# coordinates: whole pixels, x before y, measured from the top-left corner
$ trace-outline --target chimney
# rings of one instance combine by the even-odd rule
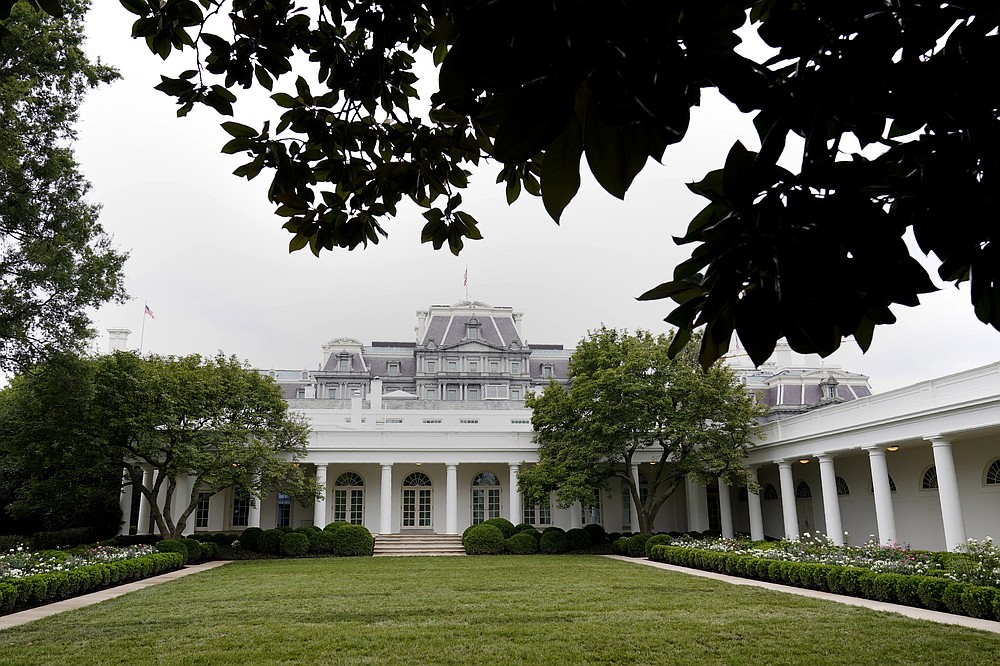
[[[372,379],[369,398],[372,412],[377,412],[381,411],[382,407],[383,381],[377,376]]]
[[[416,328],[417,337],[416,342],[418,345],[422,343],[426,329],[426,320],[429,312],[425,310],[423,311],[417,311],[418,326]]]
[[[109,336],[108,354],[118,351],[125,351],[127,347],[128,337],[131,332],[131,330],[124,328],[114,328],[112,329],[107,329]]]
[[[355,389],[351,399],[351,423],[355,428],[360,427],[361,422],[362,402],[361,390]]]

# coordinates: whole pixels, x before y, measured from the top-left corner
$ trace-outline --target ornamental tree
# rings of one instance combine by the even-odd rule
[[[891,305],[915,306],[934,286],[902,238],[911,231],[922,253],[935,255],[941,280],[970,283],[976,317],[1000,330],[1000,263],[995,236],[1000,205],[995,195],[1000,167],[1000,90],[987,77],[1000,55],[1000,14],[990,0],[811,2],[795,0],[687,0],[653,3],[636,0],[560,3],[448,0],[376,2],[347,0],[120,0],[136,18],[131,32],[163,60],[191,49],[194,55],[156,87],[176,99],[180,116],[201,105],[232,116],[242,89],[263,88],[276,105],[274,118],[258,126],[223,122],[231,137],[222,152],[245,156],[237,177],[271,176],[268,198],[291,235],[289,249],[320,251],[377,244],[406,199],[426,208],[420,239],[458,254],[466,240],[482,238],[477,221],[463,206],[461,191],[480,162],[494,162],[510,203],[524,191],[539,197],[556,222],[578,192],[583,159],[597,180],[612,196],[624,197],[636,175],[686,136],[691,111],[705,89],[715,89],[741,111],[753,115],[760,146],[734,144],[724,164],[689,187],[708,204],[688,225],[673,221],[678,243],[693,245],[692,255],[663,283],[639,297],[676,301],[667,321],[678,328],[674,352],[702,327],[700,362],[705,368],[727,351],[735,330],[756,364],[767,359],[782,336],[798,352],[828,355],[849,335],[867,350],[876,325],[894,323]],[[415,55],[432,59],[439,72],[429,114],[416,113]],[[736,50],[744,30],[754,30],[771,50],[753,55]],[[49,11],[63,0],[25,0]],[[15,2],[1,0],[0,16]],[[611,233],[627,233],[617,221]]]
[[[559,506],[566,507],[577,501],[590,505],[595,488],[607,488],[607,479],[620,478],[626,482],[639,515],[640,531],[650,532],[659,509],[687,476],[706,484],[720,478],[733,485],[750,483],[743,462],[759,417],[765,412],[720,362],[703,371],[698,362],[696,349],[688,347],[672,357],[669,352],[672,337],[639,330],[634,334],[603,327],[583,338],[569,362],[569,388],[552,381],[540,395],[530,395],[525,404],[530,407],[540,462],[522,468],[518,483],[527,503],[545,501],[554,490]],[[630,472],[632,464],[654,462],[645,473],[649,492],[642,494]]]
[[[60,408],[67,385],[52,385],[62,374],[41,369],[39,375],[20,378],[1,394],[6,398],[0,405],[16,405],[2,420],[2,448],[21,450],[21,455],[36,456],[71,469],[82,461],[111,470],[116,480],[111,500],[117,503],[123,464],[132,486],[148,500],[155,529],[165,538],[181,536],[202,492],[214,494],[235,485],[256,498],[279,489],[306,504],[314,501],[318,488],[314,477],[305,475],[295,460],[305,454],[309,429],[302,419],[291,414],[275,383],[232,357],[203,358],[197,355],[182,357],[139,356],[123,351],[105,357],[79,360],[84,367],[71,391],[87,404],[68,419]],[[61,449],[69,443],[73,445],[71,457]],[[144,482],[144,468],[153,472]]]

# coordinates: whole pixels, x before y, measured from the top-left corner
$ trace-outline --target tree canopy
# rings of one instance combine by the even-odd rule
[[[570,360],[568,389],[553,381],[542,394],[529,396],[525,404],[532,409],[532,421],[540,462],[522,467],[518,483],[527,503],[545,502],[553,490],[561,507],[580,501],[585,505],[592,504],[595,489],[606,489],[608,479],[619,478],[627,482],[633,504],[637,507],[641,531],[650,532],[658,510],[687,476],[707,484],[721,477],[732,485],[747,484],[748,476],[743,464],[757,420],[763,411],[723,365],[716,363],[706,372],[700,368],[694,348],[688,347],[672,357],[668,354],[672,338],[639,330],[633,334],[602,327],[581,340]],[[647,485],[640,488],[630,468],[643,462],[653,463],[644,469]]]
[[[23,6],[16,7],[0,44],[0,370],[18,370],[60,351],[77,349],[93,335],[86,309],[124,299],[122,268],[127,255],[115,249],[98,221],[99,207],[85,199],[90,186],[79,172],[72,150],[79,104],[87,90],[118,78],[116,70],[88,59],[82,49],[82,18],[89,4],[78,0],[60,0],[67,11],[64,19],[53,19]]]
[[[101,358],[77,360],[76,382],[70,391],[60,381],[67,375],[54,366],[16,378],[0,395],[0,449],[26,459],[50,460],[62,469],[47,487],[55,489],[77,469],[97,465],[112,469],[116,481],[110,498],[117,504],[123,465],[132,486],[148,500],[155,529],[165,538],[182,534],[202,492],[213,494],[235,485],[256,498],[278,488],[305,503],[314,501],[317,489],[315,477],[305,475],[295,460],[306,451],[308,427],[301,419],[289,414],[287,404],[271,379],[222,354],[206,360],[197,355],[182,357],[140,357],[132,353],[118,352]],[[37,486],[28,484],[22,505],[48,501]],[[72,411],[63,412],[66,401],[75,406]],[[184,479],[197,478],[197,483],[185,484]],[[154,472],[144,478],[144,469]]]
[[[741,111],[753,114],[760,147],[733,144],[725,163],[688,187],[708,204],[686,227],[676,220],[677,242],[695,247],[665,282],[639,297],[676,301],[666,320],[678,328],[674,352],[703,326],[700,359],[705,368],[727,351],[735,330],[755,363],[767,359],[782,336],[798,351],[831,354],[848,335],[867,350],[876,325],[895,322],[890,305],[912,305],[935,287],[902,238],[910,229],[922,252],[937,258],[941,280],[971,283],[972,304],[979,320],[1000,329],[1000,271],[996,235],[1000,90],[987,79],[998,58],[1000,12],[991,1],[863,0],[839,3],[792,0],[688,0],[654,3],[633,0],[563,3],[451,0],[381,2],[333,0],[120,0],[137,17],[131,32],[161,58],[194,48],[195,66],[163,79],[158,89],[176,98],[181,116],[200,104],[232,116],[240,89],[259,87],[272,93],[276,116],[257,128],[231,121],[221,125],[232,137],[222,150],[248,158],[234,173],[250,180],[266,169],[272,175],[268,197],[291,234],[290,250],[350,248],[379,242],[405,198],[427,208],[420,239],[458,253],[466,240],[482,238],[476,219],[464,209],[461,194],[475,165],[495,160],[510,203],[524,191],[539,197],[556,222],[579,189],[582,160],[610,195],[624,197],[637,173],[685,138],[691,112],[705,89],[715,89]],[[439,75],[427,118],[415,112],[417,55],[433,59]],[[737,51],[742,28],[753,29],[772,50],[757,57]],[[62,0],[29,0],[47,9]],[[616,220],[608,234],[628,233]]]

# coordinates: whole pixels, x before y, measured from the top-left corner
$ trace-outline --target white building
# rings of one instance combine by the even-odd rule
[[[459,534],[470,524],[498,516],[543,527],[553,525],[569,528],[598,521],[610,532],[628,532],[639,524],[626,489],[614,478],[589,507],[524,506],[516,489],[520,467],[538,462],[524,392],[566,379],[570,348],[529,344],[521,335],[521,313],[470,301],[418,311],[414,342],[374,342],[368,346],[348,337],[326,343],[318,370],[266,371],[280,384],[292,408],[309,418],[313,432],[305,460],[326,489],[324,499],[306,508],[277,492],[256,503],[233,490],[203,499],[191,529],[211,531],[238,530],[248,526],[323,525],[340,519],[366,525],[375,535],[408,532]],[[656,519],[656,530],[746,532],[755,538],[793,536],[818,530],[840,540],[846,530],[855,544],[875,533],[881,542],[897,541],[928,549],[953,548],[967,538],[1000,535],[1000,363],[872,396],[867,378],[780,347],[770,361],[757,369],[738,354],[729,360],[739,378],[773,409],[747,462],[761,485],[760,495],[720,484],[688,483],[667,500]],[[641,479],[655,457],[651,454],[631,471]],[[140,513],[140,532],[149,526]]]

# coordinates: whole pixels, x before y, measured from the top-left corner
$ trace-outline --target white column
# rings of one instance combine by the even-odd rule
[[[707,501],[707,492],[705,486],[687,477],[685,481],[687,516],[687,525],[688,531],[697,531],[701,532],[709,529],[709,525]]]
[[[635,533],[641,531],[638,503],[635,498],[630,496],[630,511],[631,531]],[[639,468],[638,464],[632,464],[630,468],[630,476],[638,493],[639,488]]]
[[[827,535],[837,546],[844,545],[843,530],[836,480],[835,465],[832,455],[824,453],[815,456],[819,461],[822,494]]]
[[[518,489],[519,464],[509,464],[510,476],[510,495],[509,502],[510,516],[509,520],[516,525],[522,523],[523,519],[521,507],[521,496]]]
[[[729,487],[726,481],[720,477],[718,481],[721,521],[721,529],[723,538],[732,539],[735,535],[733,524],[731,501]]]
[[[953,551],[960,545],[965,544],[967,540],[959,489],[950,440],[938,435],[925,438],[932,443],[933,454],[937,475],[939,498],[947,548]]]
[[[264,497],[262,496],[261,498],[251,497],[248,518],[248,527],[252,527],[261,528],[261,508]]]
[[[760,541],[764,539],[763,521],[760,496],[757,492],[753,492],[748,489],[747,495],[750,527],[751,539],[755,541]],[[758,483],[758,468],[755,466],[748,468],[752,482]]]
[[[792,540],[799,540],[797,510],[796,511],[794,481],[791,468],[792,462],[787,460],[778,460],[781,499],[785,537]]]
[[[327,464],[317,464],[317,482],[322,488],[322,495],[315,501],[313,522],[314,526],[322,528],[328,523],[327,504],[327,500],[328,492],[326,487],[327,481]]]
[[[146,534],[150,533],[150,503],[145,493],[141,494],[138,520],[137,525],[137,534]],[[153,472],[152,468],[147,466],[143,466],[142,485],[147,488],[151,488]]]
[[[582,507],[581,502],[577,501],[570,506],[570,528],[573,529],[582,527],[581,519]]]
[[[126,470],[123,475],[122,489],[120,499],[120,508],[122,512],[122,525],[119,530],[118,535],[128,535],[129,533],[131,519],[132,497],[133,486],[131,482],[131,474]]]
[[[868,452],[873,488],[877,526],[880,544],[886,544],[891,543],[897,540],[890,486],[885,451],[883,447],[865,447]]]
[[[392,465],[381,465],[380,506],[380,534],[388,534],[392,533]]]
[[[457,464],[446,464],[446,534],[458,534],[458,499],[457,476]]]

